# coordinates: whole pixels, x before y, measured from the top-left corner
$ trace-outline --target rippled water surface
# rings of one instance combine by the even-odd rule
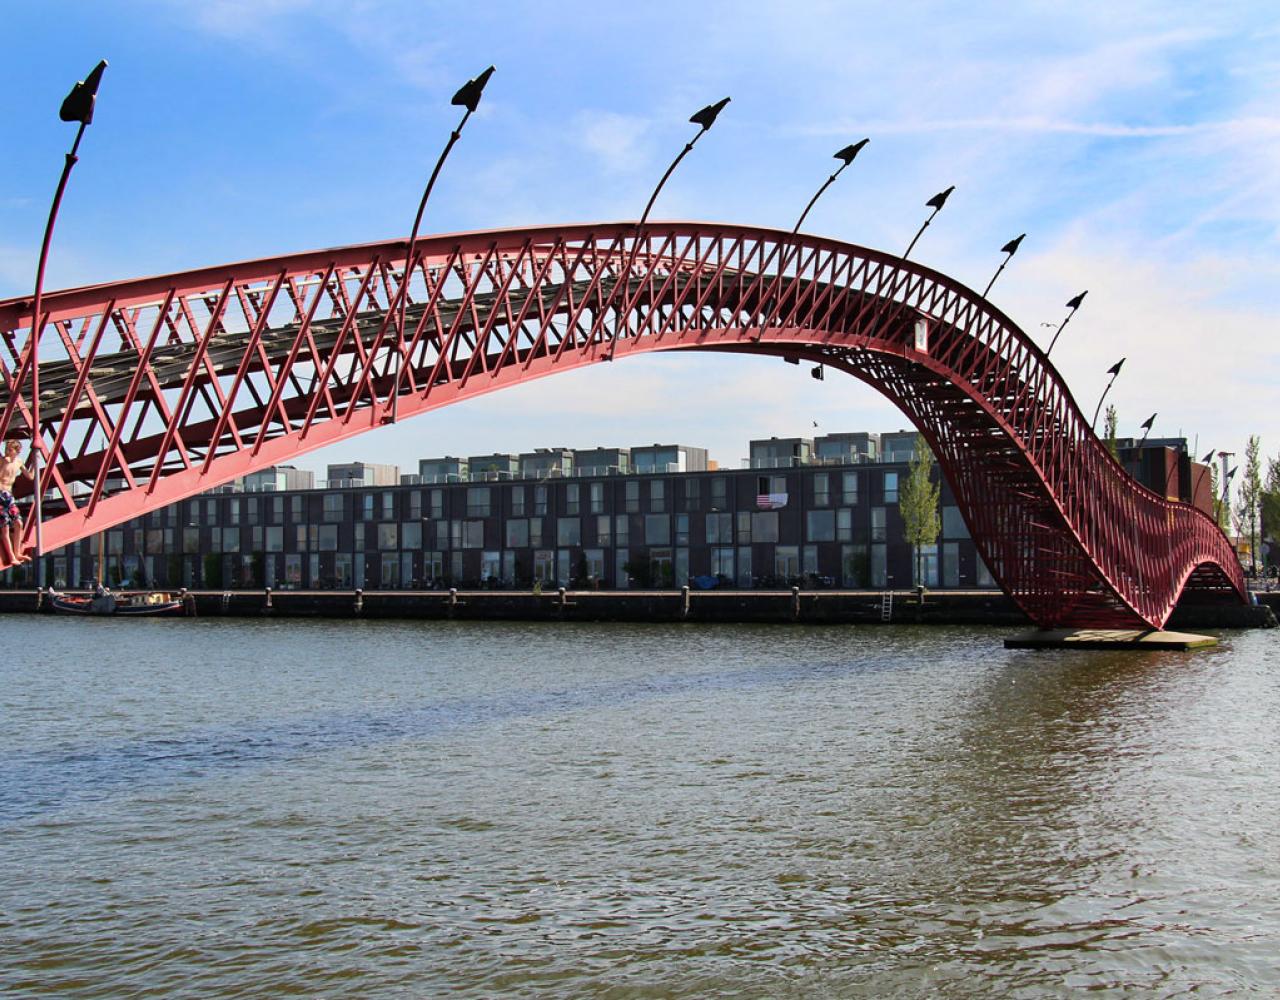
[[[1218,649],[1197,654],[1005,652],[999,630],[241,621],[71,621],[13,616],[4,620],[9,663],[0,667],[0,992],[16,996],[601,996],[605,997],[1066,996],[1087,989],[1147,995],[1274,995],[1280,986],[1280,634],[1230,633]]]

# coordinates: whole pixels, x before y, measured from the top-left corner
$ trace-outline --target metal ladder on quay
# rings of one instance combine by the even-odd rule
[[[881,607],[881,618],[882,622],[887,623],[891,621],[893,608],[893,593],[890,589],[882,592]]]

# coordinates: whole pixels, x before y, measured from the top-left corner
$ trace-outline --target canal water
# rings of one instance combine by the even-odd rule
[[[671,997],[1041,997],[1097,990],[1157,996],[1274,995],[1280,981],[1280,635],[1235,632],[1217,649],[1197,654],[1004,651],[999,629],[737,627],[270,621],[78,621],[12,616],[4,620],[8,662],[0,667],[0,995],[96,997],[456,996]]]

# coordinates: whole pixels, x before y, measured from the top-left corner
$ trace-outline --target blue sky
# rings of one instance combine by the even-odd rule
[[[428,231],[636,217],[665,166],[693,132],[688,115],[727,94],[734,102],[669,183],[653,215],[790,227],[844,144],[869,135],[872,143],[812,212],[807,230],[900,252],[926,214],[924,200],[952,183],[957,190],[913,256],[980,289],[998,263],[1004,241],[1029,233],[991,297],[1035,336],[1063,317],[1065,300],[1087,287],[1091,294],[1053,355],[1087,413],[1119,356],[1130,358],[1113,392],[1125,434],[1158,410],[1156,430],[1242,453],[1246,435],[1261,433],[1265,452],[1280,453],[1280,305],[1280,22],[1271,3],[1020,3],[839,3],[455,4],[362,0],[88,0],[4,6],[0,30],[11,41],[0,67],[0,127],[9,138],[0,161],[0,296],[28,294],[46,208],[72,131],[55,117],[65,90],[103,56],[111,61],[58,228],[48,279],[52,288],[407,234],[426,174],[457,117],[447,101],[457,86],[491,62],[498,70],[438,185],[424,225]],[[815,383],[801,370],[750,358],[653,356],[553,378],[458,405],[300,459],[307,468],[352,457],[412,467],[419,456],[677,440],[708,447],[721,464],[737,467],[750,437],[906,426],[874,391],[848,378]]]

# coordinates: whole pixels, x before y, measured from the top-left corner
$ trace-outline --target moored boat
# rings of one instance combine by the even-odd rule
[[[183,616],[186,612],[185,603],[182,597],[166,592],[150,592],[116,593],[105,587],[99,587],[91,595],[79,596],[51,590],[49,594],[49,608],[55,614],[82,615],[161,616]]]

